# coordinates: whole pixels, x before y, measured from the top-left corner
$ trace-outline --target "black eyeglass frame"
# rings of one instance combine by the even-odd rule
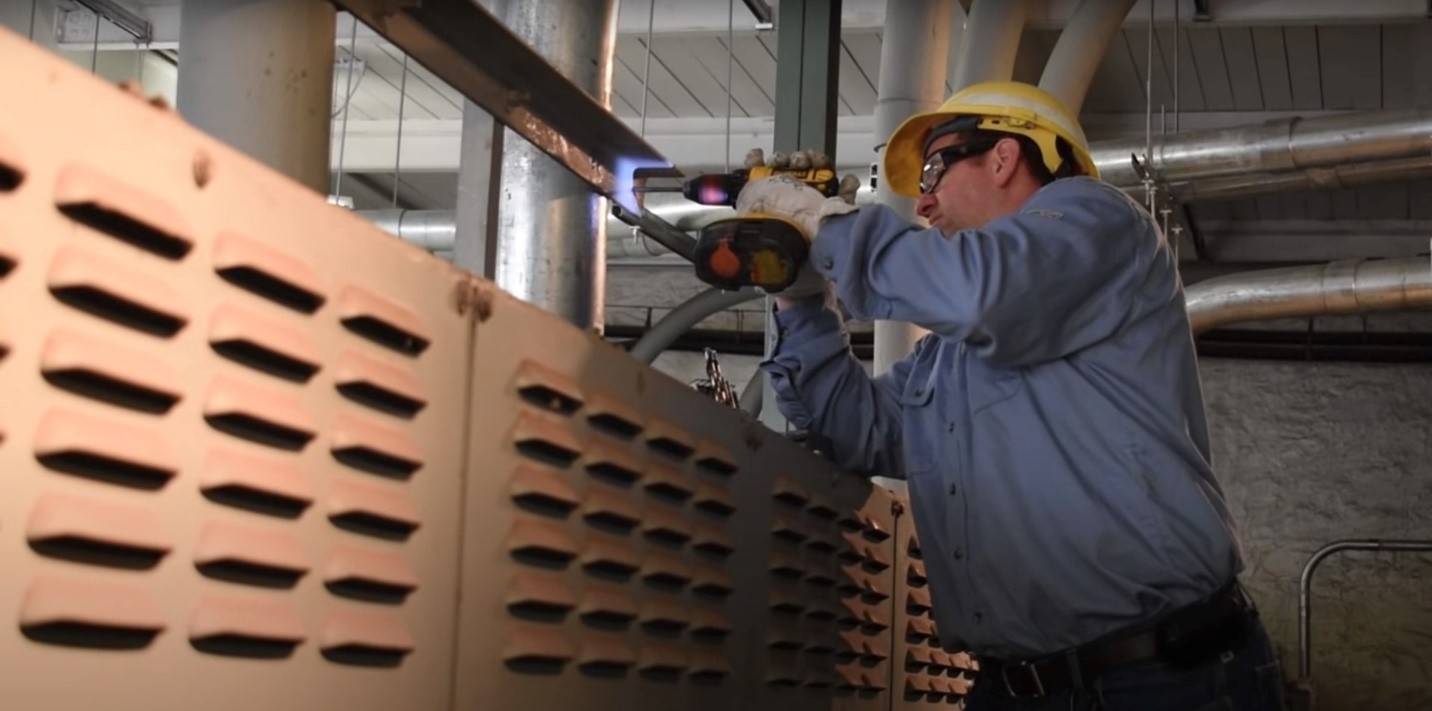
[[[922,195],[928,194],[937,187],[947,171],[959,161],[985,153],[994,148],[1003,137],[990,137],[992,138],[977,139],[961,144],[948,147],[937,151],[927,158],[921,170],[919,187]],[[939,170],[932,179],[927,177],[933,170]],[[940,160],[941,165],[935,166],[936,157]]]

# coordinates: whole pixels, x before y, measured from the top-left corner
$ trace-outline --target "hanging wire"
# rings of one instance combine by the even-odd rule
[[[340,196],[344,162],[344,154],[346,146],[346,133],[348,124],[349,104],[354,90],[352,84],[354,69],[356,62],[356,41],[358,33],[358,20],[354,14],[352,25],[352,34],[350,42],[347,74],[346,78],[348,85],[346,91],[347,97],[342,111],[343,115],[339,151],[338,163],[335,172],[333,193],[335,197]]]
[[[408,55],[404,53],[402,78],[400,84],[400,101],[398,114],[397,141],[395,160],[395,167],[393,184],[392,207],[397,209],[401,171],[401,156],[404,110],[406,95],[406,82],[408,74]]]
[[[647,33],[645,47],[646,51],[645,62],[642,80],[643,94],[641,106],[640,134],[644,139],[646,124],[648,99],[650,92],[648,80],[651,62],[654,21],[655,0],[650,3]]]
[[[35,27],[37,12],[38,0],[32,0],[32,3],[29,26],[29,38],[33,43],[35,36]]]
[[[1150,1],[1147,34],[1147,55],[1145,71],[1146,79],[1145,85],[1146,99],[1146,148],[1144,156],[1144,160],[1147,171],[1144,182],[1150,212],[1154,213],[1156,209],[1156,204],[1152,154],[1152,81],[1154,34],[1154,17],[1155,3]]]
[[[728,22],[727,45],[728,53],[726,87],[726,119],[725,142],[725,172],[729,174],[731,170],[731,128],[732,106],[732,83],[734,56],[733,34],[734,18],[734,0],[728,0]]]
[[[1173,0],[1174,12],[1174,43],[1175,57],[1173,81],[1174,125],[1174,133],[1179,133],[1179,66],[1180,62],[1179,45],[1181,30],[1179,23],[1179,0]]]
[[[97,74],[98,45],[99,41],[100,25],[102,18],[99,12],[95,11],[95,15],[96,19],[95,24],[95,31],[92,49],[92,59],[91,68],[92,74]]]

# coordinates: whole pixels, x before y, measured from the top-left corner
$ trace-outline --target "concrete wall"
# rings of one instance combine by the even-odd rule
[[[1248,564],[1243,579],[1259,603],[1290,680],[1297,674],[1297,584],[1302,567],[1317,547],[1340,538],[1432,538],[1432,366],[1204,359],[1200,364],[1211,425],[1215,466],[1242,532]],[[1314,684],[1317,709],[1432,709],[1432,555],[1351,553],[1335,555],[1321,565],[1313,584]],[[700,354],[666,353],[655,365],[687,382],[702,375]],[[755,357],[723,356],[723,370],[739,389],[755,366]]]

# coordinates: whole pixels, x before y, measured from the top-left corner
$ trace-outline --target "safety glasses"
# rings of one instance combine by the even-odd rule
[[[948,170],[955,164],[964,159],[979,155],[989,151],[998,143],[998,139],[983,139],[952,146],[939,150],[929,157],[922,168],[919,186],[921,194],[928,194],[935,188]]]

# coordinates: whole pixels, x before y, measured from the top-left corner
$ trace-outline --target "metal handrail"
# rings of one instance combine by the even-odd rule
[[[1299,680],[1308,680],[1311,674],[1311,615],[1310,592],[1313,574],[1319,564],[1330,555],[1343,551],[1432,552],[1432,540],[1409,540],[1347,539],[1332,542],[1322,547],[1310,557],[1301,574],[1299,588]]]

